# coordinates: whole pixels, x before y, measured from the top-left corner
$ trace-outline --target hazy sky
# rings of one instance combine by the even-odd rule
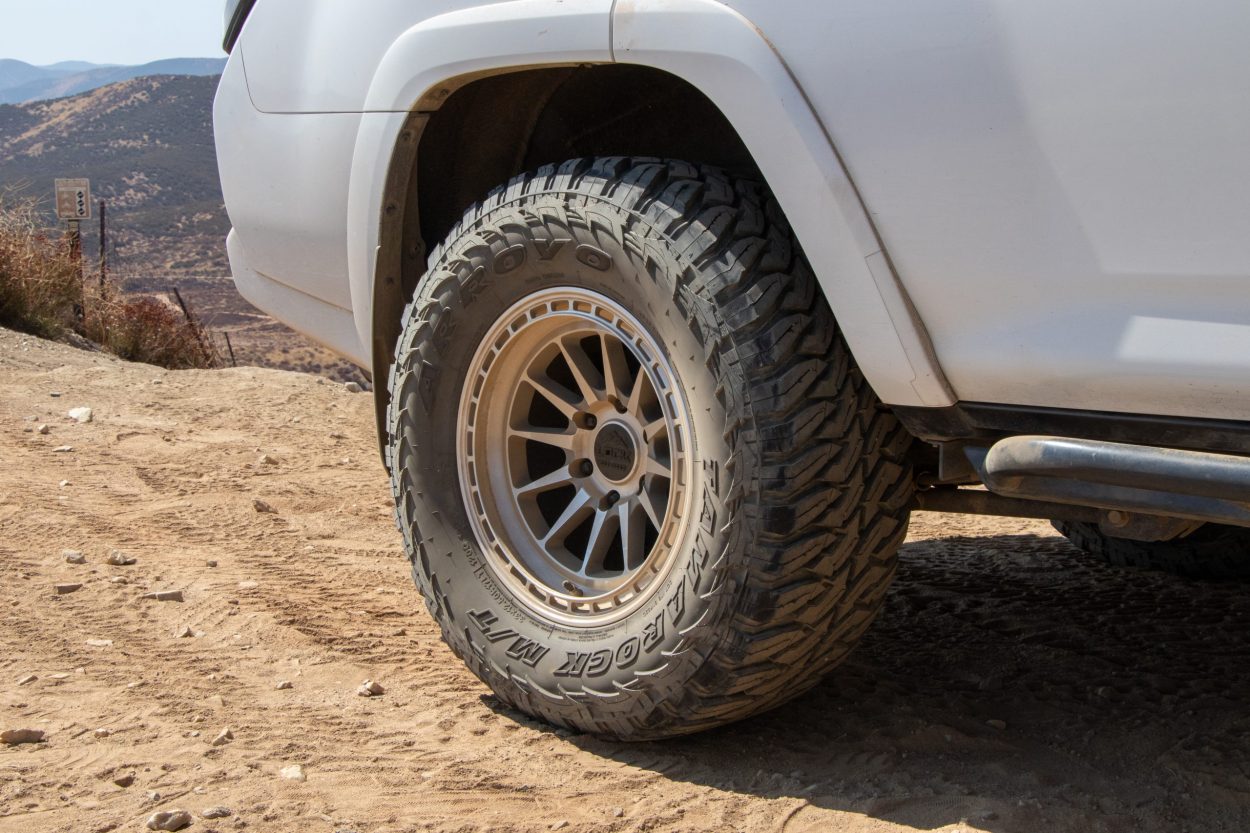
[[[42,65],[68,60],[83,60],[97,63],[140,64],[164,58],[183,57],[224,57],[221,46],[225,0],[0,0],[0,58],[11,58]]]

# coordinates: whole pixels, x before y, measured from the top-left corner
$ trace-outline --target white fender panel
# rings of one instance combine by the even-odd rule
[[[857,194],[826,133],[781,58],[753,23],[715,0],[619,0],[613,19],[613,50],[616,62],[646,65],[672,73],[699,88],[734,125],[782,205],[814,269],[857,362],[879,396],[889,404],[916,406],[946,406],[954,403],[926,337],[883,252]]]

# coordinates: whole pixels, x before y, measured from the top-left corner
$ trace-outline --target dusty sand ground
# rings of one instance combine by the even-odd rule
[[[139,831],[155,809],[186,808],[197,813],[191,831],[763,831],[1233,831],[1250,829],[1250,604],[1242,587],[1207,585],[1091,566],[1044,524],[918,514],[887,609],[855,657],[818,690],[772,714],[706,735],[665,743],[626,746],[553,730],[502,709],[444,648],[410,583],[390,519],[387,488],[374,450],[369,397],[297,374],[261,370],[173,373],[120,362],[0,331],[0,729],[39,728],[49,733],[46,744],[0,748],[0,831]],[[368,700],[353,693],[366,677],[384,683],[386,695]],[[96,409],[91,425],[67,423],[65,412],[82,404]],[[181,589],[184,603],[141,600],[157,589]],[[138,558],[130,568],[103,564],[113,547]],[[230,819],[204,820],[199,811],[219,804],[234,811]],[[307,781],[283,780],[281,768],[302,765]],[[83,583],[82,590],[57,598],[54,583]],[[86,565],[65,564],[65,548],[84,551]],[[217,748],[208,742],[227,726],[234,740]],[[277,514],[256,513],[253,498],[270,502]],[[136,781],[126,789],[112,781],[131,772]],[[176,638],[185,626],[203,635]]]

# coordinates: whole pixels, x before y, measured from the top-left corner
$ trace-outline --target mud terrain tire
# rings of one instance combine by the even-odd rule
[[[1205,524],[1186,537],[1162,542],[1143,542],[1107,536],[1093,523],[1054,521],[1053,526],[1079,548],[1110,565],[1161,571],[1192,579],[1227,581],[1242,581],[1250,578],[1250,528]]]
[[[846,657],[876,615],[894,572],[913,487],[905,453],[912,439],[876,398],[851,359],[830,310],[777,205],[760,185],[705,167],[652,159],[601,158],[573,160],[516,178],[471,209],[430,258],[429,270],[407,311],[391,377],[388,460],[401,531],[417,585],[447,644],[506,704],[560,726],[621,739],[641,740],[699,731],[767,710],[806,691]],[[666,571],[656,572],[643,603],[615,619],[586,627],[542,612],[554,595],[527,595],[482,541],[466,503],[465,461],[460,456],[467,381],[485,340],[507,312],[561,286],[593,293],[638,322],[662,353],[655,366],[669,366],[688,405],[689,511]]]

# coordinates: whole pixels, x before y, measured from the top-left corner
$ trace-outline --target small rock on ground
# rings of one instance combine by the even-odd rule
[[[60,446],[53,449],[53,453],[69,453],[74,451],[74,448],[71,446]]]
[[[130,787],[135,783],[136,777],[135,773],[127,773],[116,778],[112,781],[115,785],[122,788],[126,788]]]
[[[281,778],[289,780],[302,781],[306,781],[306,775],[301,765],[292,765],[281,769],[279,774]]]
[[[205,809],[201,812],[201,816],[205,819],[216,819],[227,818],[233,815],[233,812],[230,808],[219,806]]]
[[[137,559],[118,550],[112,550],[105,563],[111,566],[130,566],[137,563]]]
[[[219,732],[218,734],[210,743],[211,746],[217,747],[225,745],[234,739],[233,731],[228,727]]]
[[[147,826],[150,830],[159,831],[178,831],[190,825],[193,820],[192,814],[184,810],[157,812],[148,819]]]
[[[65,584],[58,584],[53,587],[57,595],[67,595],[75,592],[81,589],[83,585],[80,583],[69,583]]]
[[[88,407],[80,407],[72,409],[67,413],[67,417],[75,421],[80,424],[85,424],[93,421],[93,410]]]
[[[284,680],[279,682],[275,685],[275,689],[280,691],[283,690],[289,690],[293,688],[293,684],[289,681]]]
[[[350,381],[344,384],[348,393],[357,394],[363,391],[361,385],[353,381]]]
[[[30,684],[37,681],[38,677],[33,674],[29,674],[19,679],[17,683],[18,686],[22,686]]]
[[[103,648],[112,647],[114,641],[110,639],[88,639],[85,644],[90,647]]]
[[[251,580],[239,581],[238,588],[242,590],[247,590],[259,588],[259,582]]]
[[[86,557],[82,552],[71,550],[63,550],[63,556],[66,563],[80,565],[86,563]]]
[[[264,501],[259,499],[253,499],[252,503],[254,509],[257,513],[268,514],[277,514],[277,512],[271,505]]]
[[[258,464],[264,466],[273,466],[278,465],[279,459],[274,456],[265,454],[261,456],[258,461]]]
[[[41,424],[36,428],[36,432],[41,435],[48,435],[50,432],[50,427],[46,424]]]
[[[0,732],[0,744],[11,745],[41,743],[46,740],[46,734],[43,730],[33,729],[14,729]]]
[[[364,697],[371,697],[380,696],[385,693],[384,687],[379,683],[367,679],[357,690],[358,695]]]
[[[144,594],[143,598],[146,599],[160,601],[169,601],[180,602],[184,601],[183,591],[179,590],[169,590],[167,591],[157,591]]]

